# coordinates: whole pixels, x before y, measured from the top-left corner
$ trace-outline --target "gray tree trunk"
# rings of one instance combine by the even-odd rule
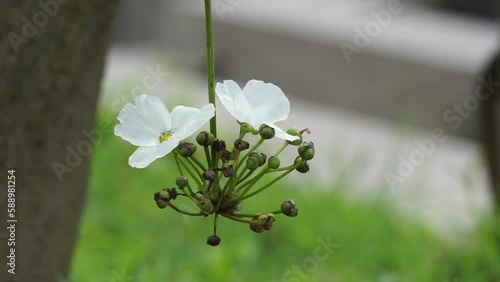
[[[80,216],[86,193],[88,170],[88,155],[93,148],[85,135],[93,129],[96,103],[103,67],[105,52],[109,43],[111,27],[118,0],[82,0],[2,0],[0,4],[0,73],[0,176],[0,250],[1,256],[0,281],[59,281],[67,277],[78,230]],[[18,222],[7,222],[8,169],[15,170],[15,213],[13,218]],[[7,229],[11,224],[15,224],[15,275],[8,272],[12,246],[7,245],[12,242],[13,229]]]
[[[484,77],[493,81],[491,86],[493,90],[491,97],[483,102],[483,109],[485,130],[486,152],[487,152],[490,169],[490,173],[492,184],[492,194],[494,198],[494,203],[498,212],[500,212],[500,85],[498,85],[500,82],[500,53],[499,53],[489,67],[484,75]]]

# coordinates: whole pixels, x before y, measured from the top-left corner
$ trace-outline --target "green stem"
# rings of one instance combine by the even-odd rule
[[[261,169],[256,176],[249,180],[245,183],[240,186],[237,190],[237,192],[242,190],[245,186],[246,187],[240,195],[240,198],[244,196],[249,190],[252,186],[256,184],[259,179],[263,176],[270,170],[269,166],[265,165],[265,167],[261,168]]]
[[[213,34],[212,17],[211,0],[205,0],[205,10],[206,32],[207,60],[208,87],[209,102],[215,106],[215,69],[214,56]],[[210,132],[217,138],[216,119],[216,115],[210,119]]]
[[[211,159],[208,146],[204,146],[204,150],[207,162],[207,167],[210,167],[212,165],[211,160]]]
[[[190,163],[188,163],[177,154],[174,154],[179,163],[181,164],[188,173],[194,180],[199,186],[199,189],[197,190],[203,190],[203,185],[199,178],[198,178],[199,176],[195,173],[197,172],[193,172],[191,168],[189,167]]]
[[[202,213],[194,213],[188,212],[177,207],[173,204],[171,203],[170,202],[168,206],[180,213],[187,215],[194,216],[201,216],[205,214]]]
[[[240,177],[239,178],[236,184],[237,185],[246,180],[252,173],[252,171],[248,171],[247,174],[242,177]],[[242,176],[245,170],[246,170],[246,166],[244,170],[243,170],[241,175],[239,176]]]
[[[299,162],[298,164],[293,167],[295,168],[293,168],[288,171],[287,171],[271,181],[262,187],[251,193],[245,196],[245,194],[241,194],[243,195],[236,201],[241,201],[248,198],[253,196],[261,192],[269,187],[287,175],[291,172],[303,162]]]
[[[196,157],[192,156],[188,158],[195,163],[202,171],[202,172],[207,170],[203,165]]]
[[[232,214],[232,216],[243,217],[248,217],[246,218],[250,217],[251,218],[259,216],[259,215],[263,213],[258,213],[256,214]],[[269,212],[267,213],[280,214],[284,213],[280,210],[276,210],[278,211]]]
[[[220,214],[223,216],[234,221],[245,223],[249,223],[248,224],[255,222],[254,221],[246,218],[242,218],[227,214]]]
[[[274,156],[278,156],[288,145],[289,144],[286,140],[285,142],[278,150],[274,155]]]

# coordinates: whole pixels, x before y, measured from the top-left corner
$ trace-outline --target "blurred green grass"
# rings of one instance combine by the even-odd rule
[[[159,159],[146,169],[135,169],[128,166],[127,159],[136,148],[108,132],[94,149],[92,156],[91,180],[77,247],[72,263],[71,282],[94,281],[344,281],[378,281],[382,282],[401,281],[500,281],[500,251],[493,234],[500,236],[499,230],[493,228],[492,220],[485,220],[478,229],[457,242],[445,242],[421,225],[403,216],[386,202],[376,201],[353,201],[341,194],[338,184],[331,187],[300,187],[284,180],[244,205],[243,212],[265,212],[278,209],[283,200],[294,199],[300,208],[300,215],[295,218],[278,216],[272,231],[259,234],[254,233],[245,225],[220,218],[218,232],[223,241],[219,247],[210,247],[204,242],[212,229],[213,218],[185,217],[169,209],[159,210],[153,200],[153,193],[164,187],[173,186],[177,171],[171,157]],[[329,254],[323,248],[320,240],[333,242],[335,246]],[[117,118],[102,111],[97,120]]]

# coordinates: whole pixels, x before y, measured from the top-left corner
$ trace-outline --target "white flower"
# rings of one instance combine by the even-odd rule
[[[180,106],[175,107],[170,114],[160,99],[151,95],[143,94],[135,98],[135,105],[130,104],[126,104],[117,117],[121,123],[115,126],[114,134],[135,145],[140,147],[129,157],[129,165],[133,167],[142,168],[146,167],[155,160],[168,154],[184,139],[196,132],[208,121],[215,115],[215,109],[213,104],[209,104],[200,109],[188,107]]]
[[[299,138],[288,134],[273,123],[284,120],[288,117],[290,109],[290,105],[288,100],[280,88],[270,83],[266,83],[256,80],[250,80],[242,90],[233,80],[226,80],[222,83],[217,83],[216,88],[216,92],[222,103],[231,115],[241,122],[246,122],[256,129],[265,124],[275,129],[275,136],[279,138],[291,141]]]

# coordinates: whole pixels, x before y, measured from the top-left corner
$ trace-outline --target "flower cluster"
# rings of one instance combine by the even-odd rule
[[[214,234],[207,238],[207,244],[215,246],[221,242],[216,233],[218,216],[248,224],[251,230],[258,233],[271,229],[278,213],[293,217],[298,216],[298,209],[292,200],[284,201],[279,210],[266,213],[248,214],[238,213],[242,208],[243,201],[265,190],[292,171],[304,173],[309,171],[308,161],[314,157],[315,150],[313,142],[303,142],[302,135],[309,130],[290,129],[285,132],[274,123],[287,119],[290,109],[289,101],[278,86],[251,79],[242,90],[234,81],[227,80],[216,85],[215,91],[223,105],[236,120],[240,128],[240,135],[231,144],[217,137],[215,132],[200,131],[196,136],[196,144],[183,141],[198,131],[215,116],[215,108],[213,104],[209,104],[200,109],[177,106],[170,113],[158,97],[144,94],[137,97],[134,105],[128,103],[117,116],[120,123],[115,128],[115,134],[139,148],[129,157],[129,164],[133,167],[144,168],[157,159],[172,152],[179,170],[179,176],[176,180],[175,187],[164,189],[154,194],[154,199],[159,209],[169,207],[183,214],[195,216],[208,216],[214,214]],[[266,141],[275,138],[284,140],[283,145],[270,156],[260,151],[259,147]],[[293,163],[283,166],[278,156],[288,146],[297,146],[297,157]],[[180,195],[191,200],[197,208],[198,212],[192,212],[181,209],[174,202]],[[260,139],[252,147],[244,138],[248,135],[260,135]],[[200,161],[195,152],[202,147],[205,160]],[[266,183],[261,183],[264,175],[278,175]]]

